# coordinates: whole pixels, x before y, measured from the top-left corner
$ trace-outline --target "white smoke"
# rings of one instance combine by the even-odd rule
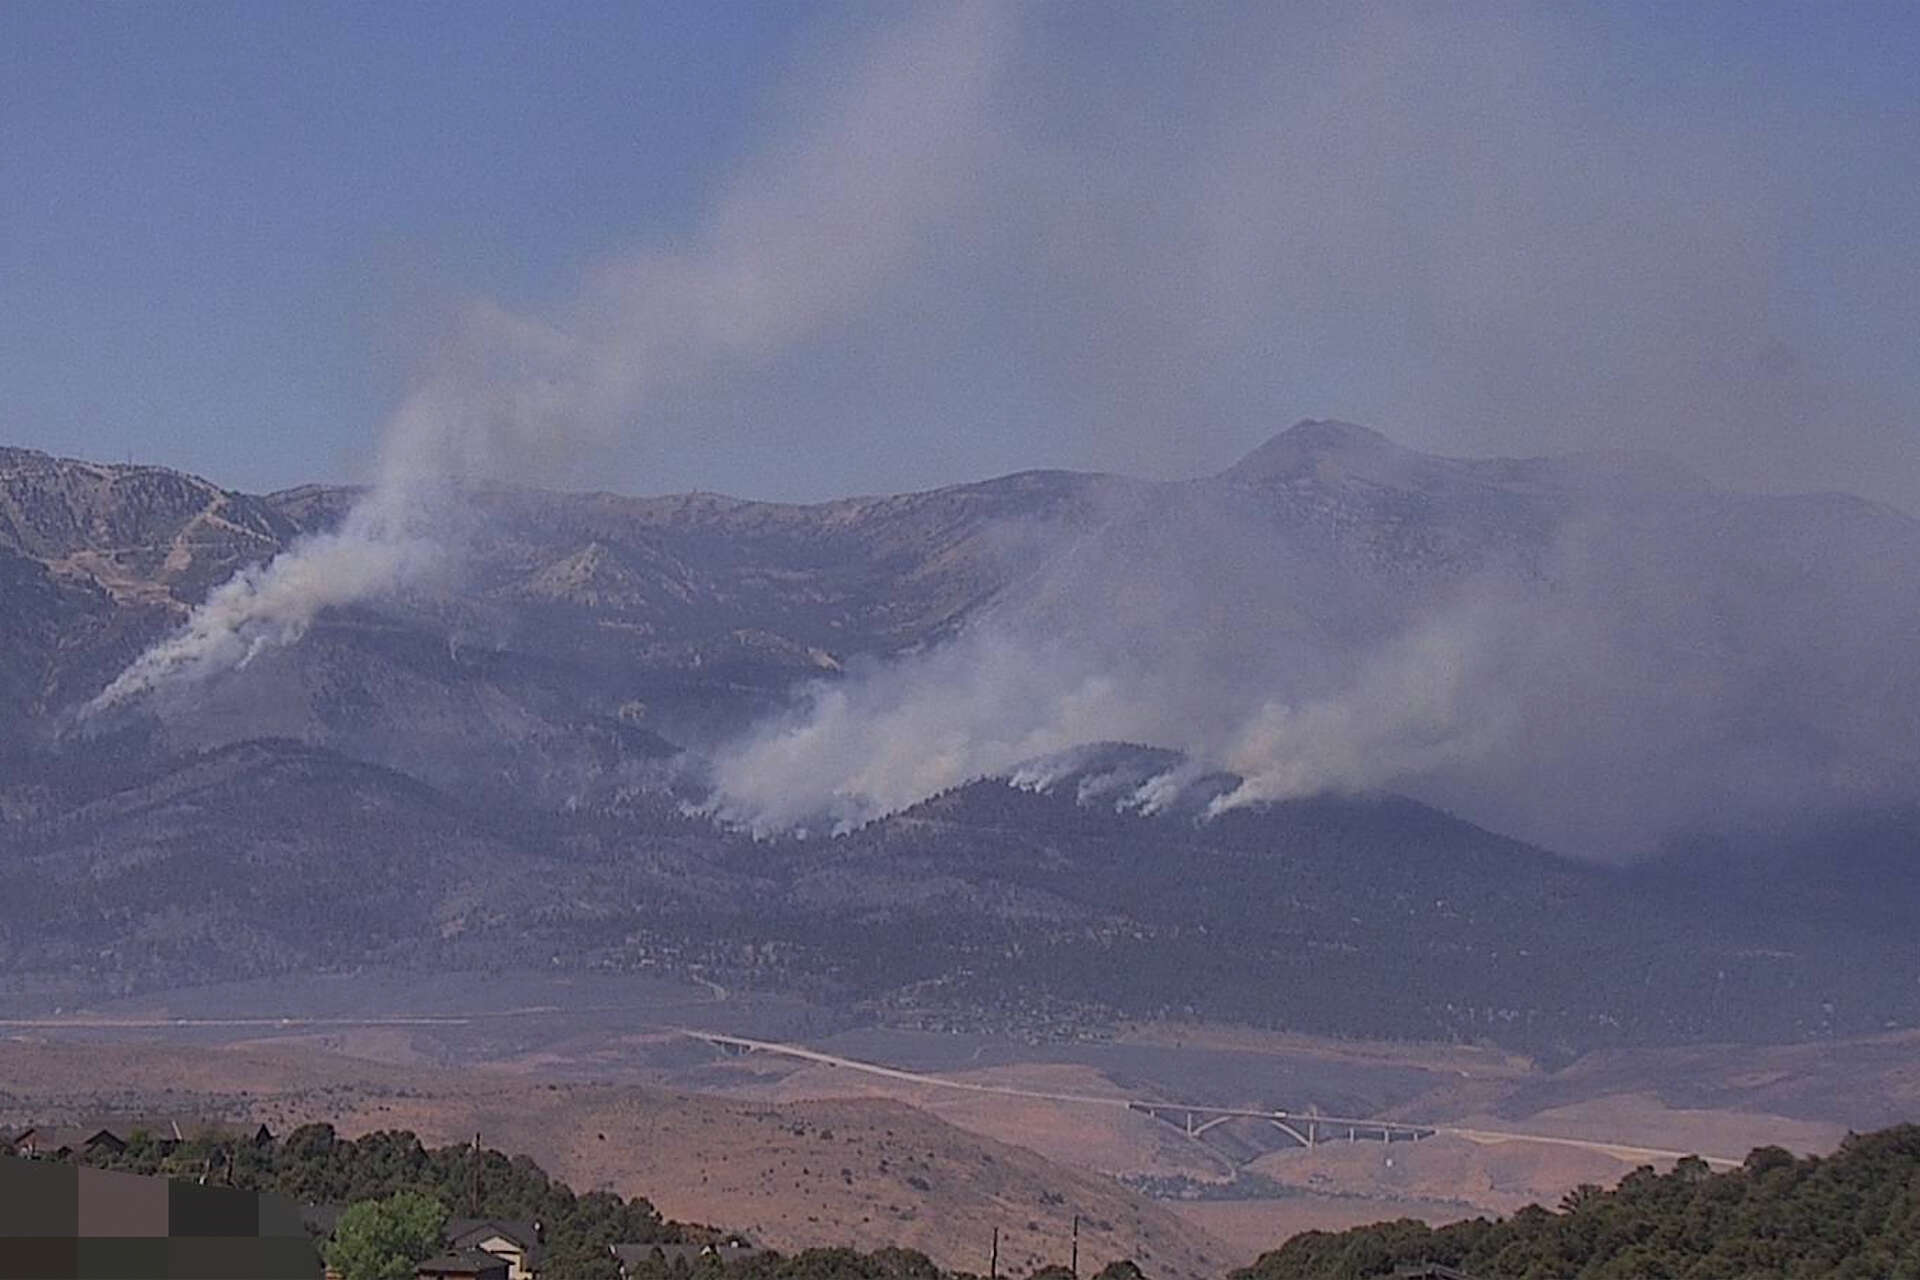
[[[383,488],[352,510],[338,530],[304,538],[268,564],[248,566],[211,592],[178,630],[143,653],[82,709],[85,716],[94,716],[141,696],[246,667],[261,651],[298,642],[322,610],[388,594],[417,579],[443,558],[439,543],[413,526],[396,500],[401,491]]]
[[[1591,31],[1575,21],[1444,9],[1288,6],[1158,11],[1131,38],[1111,42],[1104,9],[911,9],[844,66],[821,69],[787,129],[734,174],[687,237],[623,255],[588,275],[572,304],[538,317],[471,305],[386,433],[375,488],[341,526],[235,578],[95,700],[97,708],[230,669],[305,632],[323,609],[402,590],[460,556],[436,497],[463,480],[545,478],[624,440],[669,450],[675,410],[726,441],[730,476],[882,474],[811,461],[820,455],[885,459],[884,477],[1059,461],[1188,473],[1237,449],[1276,406],[1319,401],[1386,422],[1447,453],[1664,445],[1723,476],[1775,488],[1844,481],[1895,493],[1914,466],[1894,423],[1914,401],[1884,324],[1850,347],[1898,367],[1856,380],[1872,395],[1837,394],[1806,334],[1774,332],[1776,295],[1801,207],[1766,177],[1820,136],[1764,123],[1741,93],[1677,120],[1665,95],[1597,95]],[[1642,545],[1616,531],[1565,545],[1555,595],[1500,576],[1404,596],[1404,583],[1202,507],[1064,556],[1045,583],[945,647],[812,688],[796,711],[720,753],[721,811],[754,827],[854,823],[952,784],[1085,741],[1164,743],[1242,774],[1234,804],[1334,787],[1405,789],[1562,848],[1617,849],[1699,814],[1826,796],[1912,794],[1918,668],[1884,637],[1914,634],[1912,557],[1780,546],[1790,582],[1756,562],[1672,564],[1674,547],[1761,541],[1671,519]],[[1857,595],[1824,603],[1806,583],[1844,584]],[[1912,256],[1854,254],[1878,275]],[[1897,579],[1869,592],[1861,574],[1879,562]],[[1805,207],[1839,207],[1813,182]],[[738,402],[697,404],[718,384]]]
[[[981,776],[1041,787],[1079,774],[1083,800],[1140,812],[1193,807],[1192,783],[1237,774],[1238,785],[1201,796],[1204,814],[1325,793],[1401,792],[1562,852],[1605,858],[1633,857],[1669,835],[1829,807],[1909,803],[1920,797],[1920,670],[1901,655],[1920,627],[1920,602],[1899,577],[1920,570],[1920,527],[1895,513],[1837,499],[1755,498],[1632,480],[1607,474],[1552,531],[1501,523],[1493,539],[1539,537],[1533,551],[1451,572],[1376,547],[1385,526],[1359,514],[1353,542],[1325,542],[1261,516],[1262,491],[1211,481],[1129,513],[1055,551],[1053,563],[951,643],[814,685],[791,711],[717,753],[715,813],[752,830],[849,828]],[[1138,756],[1110,778],[1069,749],[1103,741],[1145,744],[1185,754],[1141,772]],[[1485,491],[1441,485],[1387,512],[1424,506],[1475,521]],[[1461,527],[1431,514],[1409,551],[1446,543]]]
[[[1145,743],[1182,752],[1187,758],[1101,794],[1116,807],[1157,813],[1209,768],[1222,767],[1241,775],[1241,785],[1211,802],[1211,814],[1261,801],[1375,789],[1480,759],[1499,743],[1512,718],[1491,669],[1529,624],[1520,612],[1476,598],[1427,619],[1346,665],[1329,652],[1317,655],[1326,683],[1307,677],[1306,662],[1287,672],[1216,661],[1243,637],[1207,632],[1204,613],[1190,627],[1124,636],[1127,652],[1092,633],[1106,613],[1091,615],[1070,632],[1041,640],[1024,619],[990,618],[940,649],[855,669],[842,682],[819,682],[804,691],[799,706],[720,751],[715,761],[716,817],[759,833],[819,826],[843,832],[963,782],[999,775],[1020,786],[1045,787],[1076,768],[1074,748],[1101,742]]]
[[[716,816],[762,833],[821,824],[841,831],[905,806],[947,787],[1083,743],[1108,739],[1147,740],[1162,726],[1148,708],[1131,701],[1115,673],[1101,669],[1073,649],[1033,644],[986,625],[943,647],[905,660],[859,668],[844,683],[817,683],[804,693],[802,706],[719,753],[715,762]]]
[[[1449,767],[1476,764],[1495,748],[1513,721],[1507,699],[1494,695],[1496,656],[1525,634],[1530,620],[1519,611],[1478,604],[1428,621],[1382,647],[1347,688],[1300,702],[1267,700],[1233,731],[1216,758],[1243,779],[1239,787],[1211,802],[1212,815],[1255,802],[1293,799],[1325,793],[1378,790]]]
[[[1512,587],[1495,571],[1425,588],[1386,581],[1336,551],[1303,545],[1275,528],[1257,491],[1172,485],[1165,490],[1118,488],[1098,504],[1085,529],[1011,533],[1003,541],[1024,576],[950,644],[868,665],[803,690],[797,706],[715,753],[716,816],[756,831],[822,827],[844,830],[976,777],[1011,776],[1018,785],[1042,785],[1050,768],[1073,768],[1074,748],[1100,742],[1142,743],[1186,753],[1189,762],[1115,790],[1115,804],[1149,813],[1173,801],[1200,770],[1228,767],[1245,780],[1221,805],[1385,786],[1441,764],[1475,759],[1500,737],[1508,711],[1491,671],[1532,635],[1536,619],[1515,607]]]
[[[478,480],[539,477],[622,436],[660,399],[736,365],[751,366],[862,307],[971,194],[993,132],[983,122],[1001,41],[1000,16],[985,4],[918,11],[873,39],[850,74],[834,74],[817,112],[737,173],[688,244],[628,254],[597,271],[560,322],[520,316],[484,302],[463,309],[453,333],[383,435],[376,483],[336,530],[302,539],[267,564],[249,567],[213,591],[178,630],[141,655],[83,710],[89,716],[150,693],[243,667],[264,649],[296,642],[324,610],[401,591],[458,556],[441,498],[450,486]]]

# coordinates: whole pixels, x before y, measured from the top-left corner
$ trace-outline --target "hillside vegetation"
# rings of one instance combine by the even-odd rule
[[[1643,1166],[1610,1191],[1588,1184],[1568,1193],[1555,1211],[1532,1206],[1502,1220],[1475,1219],[1435,1229],[1411,1220],[1296,1236],[1229,1280],[1365,1280],[1418,1264],[1438,1264],[1491,1280],[1736,1280],[1856,1280],[1920,1278],[1920,1124],[1849,1137],[1833,1156],[1798,1158],[1775,1146],[1755,1149],[1740,1168],[1715,1174],[1698,1158],[1683,1159],[1665,1175]],[[548,1235],[550,1280],[599,1280],[614,1274],[607,1244],[718,1239],[716,1230],[664,1221],[649,1202],[597,1192],[578,1195],[527,1159],[461,1145],[428,1150],[411,1133],[389,1130],[346,1141],[324,1125],[310,1125],[270,1144],[206,1137],[170,1145],[138,1134],[124,1152],[95,1151],[84,1158],[98,1166],[210,1179],[314,1202],[340,1203],[381,1198],[403,1190],[424,1193],[459,1214],[542,1222]],[[814,1249],[790,1256],[767,1253],[725,1272],[738,1280],[937,1280],[952,1275],[912,1250],[890,1248],[864,1253],[849,1249]],[[1110,1280],[1140,1276],[1131,1262],[1109,1267]]]
[[[209,1134],[171,1143],[146,1132],[134,1133],[123,1152],[98,1147],[78,1157],[89,1166],[219,1183],[285,1195],[303,1204],[338,1207],[386,1200],[400,1192],[422,1197],[449,1215],[538,1223],[547,1247],[540,1273],[544,1280],[619,1280],[621,1273],[608,1245],[718,1242],[724,1235],[715,1228],[665,1221],[649,1201],[600,1191],[577,1194],[529,1158],[463,1144],[427,1149],[411,1131],[376,1131],[354,1140],[340,1137],[325,1123],[297,1128],[281,1142],[262,1142]],[[693,1266],[656,1257],[651,1264],[653,1280],[689,1280],[693,1275],[734,1280],[962,1280],[966,1273],[945,1271],[917,1250],[889,1247],[866,1252],[844,1247],[806,1249],[787,1256],[768,1249],[722,1269],[710,1259]],[[1107,1280],[1140,1280],[1140,1269],[1123,1261],[1100,1273]]]
[[[618,1274],[608,1266],[607,1246],[616,1243],[654,1243],[706,1238],[702,1230],[664,1221],[649,1201],[597,1191],[576,1195],[565,1183],[551,1178],[530,1158],[464,1145],[427,1149],[411,1131],[379,1131],[354,1139],[340,1138],[328,1124],[304,1125],[276,1144],[205,1136],[178,1143],[160,1141],[148,1133],[133,1134],[124,1152],[98,1148],[82,1158],[92,1166],[202,1180],[285,1195],[304,1205],[341,1205],[386,1198],[403,1191],[424,1194],[454,1215],[542,1223],[551,1254],[550,1280],[590,1280]]]
[[[1667,1175],[1642,1167],[1610,1191],[1586,1185],[1567,1195],[1556,1212],[1533,1206],[1501,1221],[1477,1219],[1436,1229],[1407,1219],[1337,1233],[1305,1232],[1236,1274],[1233,1280],[1350,1280],[1391,1274],[1396,1266],[1434,1262],[1493,1280],[1736,1280],[1855,1280],[1920,1277],[1920,1126],[1908,1125],[1850,1138],[1833,1156],[1796,1159],[1780,1148],[1757,1148],[1740,1169],[1714,1175],[1699,1159],[1684,1159]]]
[[[324,487],[248,496],[172,471],[0,452],[0,1002],[37,1010],[226,980],[382,966],[694,974],[734,990],[775,990],[899,1024],[1081,1037],[1132,1019],[1217,1020],[1321,1034],[1492,1042],[1555,1061],[1601,1046],[1712,1041],[1803,1041],[1920,1026],[1920,954],[1911,944],[1920,825],[1912,799],[1920,677],[1898,638],[1920,631],[1920,601],[1888,584],[1920,580],[1920,521],[1849,498],[1727,494],[1677,475],[1580,460],[1461,460],[1422,455],[1347,423],[1301,423],[1219,475],[1177,483],[1034,471],[922,493],[793,506],[697,494],[652,498],[494,490],[466,493],[447,578],[319,613],[295,644],[265,647],[238,668],[83,719],[78,710],[229,575],[336,527],[358,495]],[[1324,794],[1203,816],[1235,776],[1198,777],[1188,802],[1150,816],[1122,804],[1134,782],[1186,776],[1169,744],[1076,743],[1081,763],[1036,791],[1009,784],[1035,761],[934,769],[887,800],[840,810],[779,769],[747,789],[795,797],[763,830],[852,828],[839,838],[756,838],[705,815],[727,810],[727,744],[822,686],[857,690],[984,629],[1084,658],[1097,686],[1159,691],[1224,726],[1264,699],[1306,707],[1378,650],[1488,593],[1536,620],[1509,637],[1533,657],[1452,702],[1536,715],[1509,734],[1526,759],[1462,792]],[[1622,870],[1626,848],[1582,846],[1587,862],[1556,855],[1552,818],[1580,811],[1672,825],[1688,814],[1740,816],[1756,787],[1805,821],[1712,832],[1657,865]],[[1594,690],[1560,635],[1599,645],[1618,667]],[[951,715],[887,750],[940,762]],[[1570,559],[1563,539],[1598,519],[1606,536]]]

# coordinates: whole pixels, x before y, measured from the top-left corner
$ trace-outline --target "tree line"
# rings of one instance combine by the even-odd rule
[[[1611,1189],[1577,1186],[1552,1211],[1535,1205],[1500,1219],[1476,1218],[1435,1229],[1412,1219],[1295,1236],[1228,1280],[1367,1280],[1423,1263],[1445,1266],[1488,1280],[1814,1280],[1920,1280],[1920,1124],[1849,1137],[1832,1156],[1798,1158],[1778,1147],[1757,1148],[1739,1168],[1717,1174],[1691,1156],[1664,1174],[1642,1165]],[[649,1201],[600,1191],[577,1194],[529,1159],[467,1144],[428,1149],[409,1131],[382,1131],[347,1140],[326,1125],[308,1125],[275,1142],[209,1135],[173,1142],[136,1132],[121,1151],[97,1148],[78,1157],[92,1166],[214,1182],[285,1195],[304,1204],[349,1205],[348,1217],[371,1221],[383,1205],[415,1235],[414,1243],[385,1253],[392,1275],[402,1275],[399,1255],[438,1245],[436,1234],[448,1215],[540,1222],[548,1252],[542,1280],[619,1280],[608,1246],[617,1243],[696,1243],[724,1238],[717,1229],[665,1220]],[[864,1254],[850,1249],[811,1249],[790,1256],[768,1251],[729,1264],[658,1257],[637,1267],[646,1280],[811,1280],[978,1280],[964,1273],[944,1271],[918,1251],[888,1248]],[[384,1274],[371,1246],[350,1280],[379,1280]],[[1141,1280],[1132,1263],[1116,1263],[1094,1280]],[[1071,1280],[1055,1267],[1044,1280]]]
[[[1309,1232],[1294,1237],[1230,1280],[1348,1280],[1391,1275],[1397,1267],[1438,1264],[1491,1280],[1920,1280],[1920,1126],[1906,1125],[1847,1139],[1833,1156],[1797,1158],[1778,1146],[1755,1149],[1739,1169],[1714,1174],[1699,1158],[1685,1158],[1664,1175],[1644,1166],[1628,1174],[1613,1191],[1586,1184],[1565,1195],[1556,1211],[1532,1206],[1501,1220],[1476,1219],[1435,1228],[1407,1219],[1337,1232]]]
[[[427,1149],[412,1131],[376,1131],[353,1140],[339,1136],[329,1124],[312,1124],[295,1129],[279,1142],[209,1134],[174,1142],[146,1132],[134,1132],[121,1152],[98,1147],[80,1157],[91,1166],[209,1182],[284,1195],[303,1205],[345,1206],[342,1218],[370,1216],[364,1206],[397,1202],[416,1223],[429,1204],[438,1213],[434,1230],[449,1217],[490,1218],[541,1223],[550,1260],[542,1275],[554,1280],[618,1280],[607,1247],[616,1243],[692,1242],[719,1235],[709,1228],[665,1220],[647,1199],[597,1191],[577,1194],[530,1159],[467,1143]]]

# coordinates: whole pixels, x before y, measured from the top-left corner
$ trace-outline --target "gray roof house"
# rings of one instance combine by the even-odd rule
[[[544,1232],[542,1223],[499,1219],[452,1219],[446,1226],[446,1236],[450,1255],[477,1248],[508,1264],[507,1280],[535,1280],[545,1260]]]

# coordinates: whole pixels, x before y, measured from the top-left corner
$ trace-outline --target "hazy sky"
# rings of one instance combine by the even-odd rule
[[[481,301],[517,335],[561,335],[592,364],[591,393],[542,409],[550,434],[506,464],[513,474],[641,492],[702,488],[789,499],[918,487],[1037,465],[1181,476],[1216,470],[1298,417],[1345,416],[1437,452],[1516,453],[1619,447],[1665,449],[1730,484],[1852,489],[1920,510],[1920,9],[1910,4],[1032,5],[953,11],[896,5],[118,4],[0,4],[0,441],[85,456],[167,463],[252,489],[366,475],[393,415]],[[521,376],[488,369],[471,381],[492,395]]]

